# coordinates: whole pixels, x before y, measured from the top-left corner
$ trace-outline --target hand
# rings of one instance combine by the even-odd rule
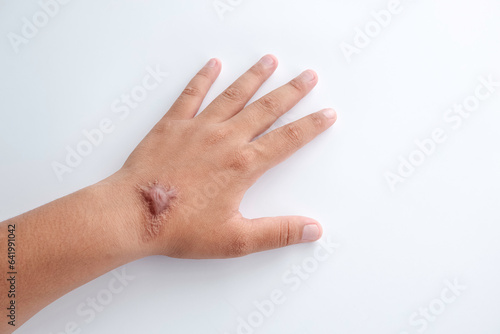
[[[333,124],[337,114],[331,109],[321,110],[255,139],[268,129],[273,123],[306,95],[317,84],[317,74],[309,69],[288,83],[245,107],[252,96],[277,67],[277,60],[274,56],[266,55],[237,80],[200,113],[196,115],[205,96],[221,70],[220,60],[212,59],[197,73],[170,109],[132,153],[120,171],[111,178],[121,182],[127,182],[143,218],[138,222],[139,236],[152,253],[182,258],[228,258],[303,242],[315,241],[321,237],[322,229],[319,223],[310,218],[296,216],[249,219],[242,217],[239,211],[239,205],[246,191],[264,172],[284,160]]]
[[[318,112],[258,137],[311,90],[318,80],[314,71],[306,71],[288,83],[246,107],[247,102],[276,68],[277,62],[273,56],[265,56],[218,97],[203,111],[195,117],[204,97],[221,70],[220,61],[213,59],[195,76],[172,107],[137,147],[119,171],[103,181],[0,223],[0,244],[6,248],[15,227],[16,271],[21,273],[15,303],[17,312],[16,326],[20,325],[45,306],[66,293],[115,268],[145,256],[157,254],[183,258],[228,258],[302,242],[317,240],[323,232],[319,223],[309,218],[295,216],[252,219],[243,218],[239,211],[239,205],[247,189],[267,170],[285,159],[335,122],[336,114],[331,108]],[[6,295],[11,286],[7,279],[0,282],[0,291]],[[1,322],[0,332],[10,332],[15,328],[6,322]],[[0,268],[4,272],[9,272],[8,261],[3,261]]]

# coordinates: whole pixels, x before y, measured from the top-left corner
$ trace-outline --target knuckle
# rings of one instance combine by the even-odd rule
[[[303,131],[301,127],[297,125],[292,123],[284,127],[282,133],[286,140],[294,147],[299,147],[303,141],[304,135]]]
[[[198,72],[198,76],[204,79],[212,80],[211,79],[211,77],[208,71],[202,70]]]
[[[291,226],[291,222],[287,219],[283,219],[280,223],[279,238],[279,246],[282,247],[290,245],[296,236],[294,235],[294,231]]]
[[[200,89],[197,88],[193,86],[188,86],[183,90],[182,95],[185,96],[190,96],[197,97],[202,95]]]
[[[232,131],[228,128],[221,127],[217,127],[217,128],[210,130],[206,138],[206,143],[211,145],[219,143],[225,140],[230,136]]]
[[[322,129],[323,127],[324,122],[323,117],[322,117],[316,113],[312,114],[311,113],[310,118],[311,122],[316,129]]]
[[[255,76],[259,78],[264,78],[265,76],[265,72],[262,66],[254,65],[247,71],[250,73]]]
[[[174,122],[176,121],[165,119],[159,122],[153,127],[152,132],[158,135],[166,135],[170,133],[174,127]]]
[[[281,108],[281,103],[279,99],[272,95],[266,95],[261,98],[257,102],[261,110],[262,110],[270,114],[274,117],[278,117],[281,113],[280,113],[282,106]]]
[[[303,93],[305,89],[303,84],[298,80],[296,79],[292,79],[289,83],[291,87],[293,87],[297,92],[302,93]]]
[[[246,172],[250,171],[256,158],[256,154],[255,150],[248,148],[240,148],[234,153],[232,157],[229,161],[230,161],[229,167],[234,170],[242,172]]]
[[[244,101],[244,95],[242,91],[238,88],[234,87],[230,87],[223,91],[222,96],[223,97],[228,100],[239,103]]]

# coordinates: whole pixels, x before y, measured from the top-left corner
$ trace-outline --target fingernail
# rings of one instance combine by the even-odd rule
[[[217,62],[218,61],[214,58],[213,58],[211,59],[210,59],[206,65],[207,67],[212,68],[216,66]]]
[[[322,111],[324,116],[329,119],[333,119],[336,118],[336,114],[335,110],[334,110],[330,108],[329,108],[327,109],[326,109]]]
[[[259,62],[266,67],[272,67],[274,65],[274,61],[275,62],[273,57],[269,55],[265,55],[265,56],[261,58]]]
[[[301,241],[314,241],[319,239],[321,234],[320,230],[317,224],[308,224],[303,227],[303,229]]]
[[[313,81],[316,77],[315,73],[311,70],[307,70],[301,73],[303,74],[300,75],[303,81],[309,82]]]

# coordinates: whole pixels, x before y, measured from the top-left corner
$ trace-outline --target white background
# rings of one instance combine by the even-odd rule
[[[281,290],[285,301],[247,333],[500,333],[500,224],[499,87],[455,130],[443,117],[448,109],[474,95],[480,76],[500,79],[500,2],[493,0],[401,0],[402,11],[348,62],[340,47],[342,42],[353,44],[357,26],[362,29],[374,18],[369,13],[387,8],[388,0],[347,1],[233,1],[232,9],[219,16],[212,0],[198,1],[123,0],[73,1],[61,7],[58,13],[15,53],[7,34],[21,34],[24,16],[29,20],[41,9],[37,1],[2,1],[0,8],[0,220],[8,218],[96,182],[118,170],[130,152],[167,109],[191,77],[211,57],[218,57],[224,63],[222,72],[207,98],[205,105],[265,53],[276,54],[281,66],[255,97],[281,85],[308,67],[318,71],[318,87],[284,118],[284,123],[325,107],[334,107],[340,116],[336,125],[281,165],[268,172],[248,192],[240,208],[247,217],[296,214],[314,217],[324,225],[324,234],[340,246],[296,287],[288,281],[291,266],[312,262],[318,243],[299,245],[231,260],[202,261],[149,257],[124,266],[127,274],[135,278],[90,321],[76,310],[88,297],[105,296],[111,272],[64,296],[31,319],[17,333],[65,333],[66,326],[77,326],[76,333],[237,333],[238,318],[256,317],[254,301],[267,300],[274,289]],[[111,118],[116,128],[60,183],[50,164],[65,161],[66,146],[74,147],[83,139],[82,130],[95,128],[103,118]],[[407,158],[417,149],[415,141],[429,137],[435,128],[442,128],[448,138],[392,192],[384,174],[397,171],[400,156]],[[112,102],[141,82],[149,65],[169,72],[169,76],[123,121],[111,110]],[[447,280],[467,287],[450,304],[439,301]],[[430,321],[418,313],[430,306],[446,305]]]

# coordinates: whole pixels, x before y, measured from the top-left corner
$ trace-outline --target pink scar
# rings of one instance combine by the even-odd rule
[[[143,197],[148,205],[150,211],[153,216],[154,217],[158,216],[165,212],[170,206],[173,198],[177,197],[177,191],[173,188],[167,188],[156,181],[154,183],[147,186],[140,186],[141,194],[142,192]]]

